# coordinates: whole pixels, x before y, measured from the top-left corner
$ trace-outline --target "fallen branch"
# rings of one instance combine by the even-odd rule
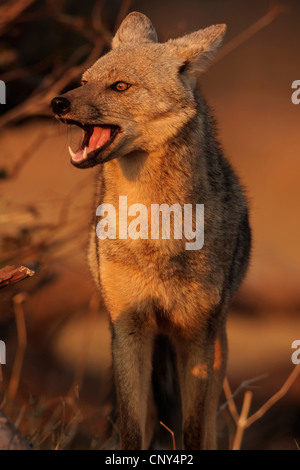
[[[18,266],[20,267],[12,266],[5,266],[4,268],[0,269],[0,287],[3,287],[10,284],[18,282],[28,277],[32,276],[36,273],[35,272],[24,266]]]

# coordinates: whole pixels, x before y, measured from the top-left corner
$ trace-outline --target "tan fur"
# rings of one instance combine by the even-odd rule
[[[127,196],[128,206],[137,203],[144,204],[150,213],[151,204],[205,204],[205,240],[202,250],[189,251],[185,249],[185,240],[121,239],[98,240],[92,227],[89,259],[96,285],[103,295],[112,323],[112,353],[118,405],[121,449],[140,449],[155,445],[155,422],[169,405],[175,385],[166,383],[166,394],[160,394],[159,390],[173,373],[178,375],[182,413],[182,438],[178,436],[185,449],[216,449],[216,413],[225,371],[227,354],[225,320],[230,299],[242,280],[248,264],[250,241],[246,199],[234,173],[221,151],[216,138],[213,120],[196,84],[195,70],[203,70],[219,46],[225,31],[225,25],[216,25],[165,43],[158,43],[155,31],[149,19],[140,13],[131,13],[124,21],[113,40],[112,49],[84,74],[85,85],[65,94],[72,106],[63,118],[96,125],[111,124],[121,127],[117,139],[92,162],[99,165],[95,206],[104,203],[114,204],[118,218],[119,196]],[[174,350],[176,368],[169,366],[154,350],[158,334],[166,338],[172,355]],[[110,85],[117,81],[128,82],[132,86],[123,93],[113,92]],[[159,380],[155,380],[156,365],[152,363],[154,355],[164,368]],[[171,426],[172,416],[179,410],[169,410],[170,421],[164,424]],[[169,397],[164,405],[159,397]]]

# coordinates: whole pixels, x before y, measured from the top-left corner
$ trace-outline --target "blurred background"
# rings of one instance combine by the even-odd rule
[[[36,449],[99,449],[105,442],[109,422],[110,358],[110,335],[104,306],[98,303],[86,260],[87,241],[92,209],[95,169],[80,171],[69,164],[68,145],[75,147],[79,140],[78,132],[57,122],[51,115],[50,100],[55,96],[79,84],[81,73],[109,48],[112,35],[128,12],[135,10],[145,13],[151,18],[161,41],[217,23],[227,23],[228,30],[223,47],[207,73],[199,78],[202,89],[217,118],[220,138],[226,154],[246,187],[250,205],[253,234],[253,251],[249,273],[231,306],[228,323],[229,357],[227,378],[232,392],[238,390],[235,400],[239,414],[248,380],[257,377],[251,404],[251,415],[278,391],[295,367],[291,360],[293,340],[300,339],[300,220],[299,216],[300,202],[299,172],[300,168],[300,107],[291,103],[292,82],[300,78],[300,5],[298,0],[287,0],[275,3],[268,0],[184,0],[121,1],[73,0],[3,0],[0,5],[0,79],[6,83],[6,104],[0,104],[0,265],[24,265],[36,271],[34,276],[0,290],[0,339],[6,342],[6,365],[0,366],[0,407]],[[298,449],[300,444],[300,380],[298,376],[283,398],[246,430],[241,445],[243,449]],[[219,415],[219,447],[225,449],[231,448],[236,428],[232,414],[225,405]]]

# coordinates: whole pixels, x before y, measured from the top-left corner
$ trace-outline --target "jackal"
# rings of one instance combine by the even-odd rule
[[[113,38],[112,49],[83,74],[82,86],[52,100],[53,110],[63,123],[78,125],[84,130],[83,142],[75,153],[70,149],[72,164],[81,169],[99,165],[95,208],[102,203],[114,205],[118,225],[119,196],[126,196],[129,204],[142,204],[148,208],[153,204],[193,204],[204,204],[205,212],[204,222],[205,240],[201,250],[185,250],[185,239],[161,239],[116,237],[99,240],[94,225],[90,239],[89,260],[95,282],[105,301],[111,321],[113,368],[117,402],[120,449],[165,448],[170,436],[159,424],[160,420],[175,432],[177,449],[215,449],[217,408],[225,372],[227,353],[225,323],[229,302],[244,277],[248,264],[251,241],[246,198],[234,172],[224,156],[217,140],[214,121],[197,85],[196,71],[203,71],[219,47],[226,29],[225,25],[215,25],[160,44],[149,18],[135,11],[126,17]]]

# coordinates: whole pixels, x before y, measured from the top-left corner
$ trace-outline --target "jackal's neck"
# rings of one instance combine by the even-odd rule
[[[209,138],[210,149],[216,145],[214,134],[209,121],[210,117],[206,103],[200,99],[197,104],[198,108],[196,115],[180,129],[176,136],[171,139],[162,147],[151,153],[136,152],[106,163],[102,168],[101,175],[104,202],[115,202],[119,196],[126,196],[131,203],[141,203],[146,205],[156,203],[163,203],[172,204],[177,202],[181,204],[199,202],[199,198],[207,193],[207,173],[205,152],[208,146],[207,138]]]

